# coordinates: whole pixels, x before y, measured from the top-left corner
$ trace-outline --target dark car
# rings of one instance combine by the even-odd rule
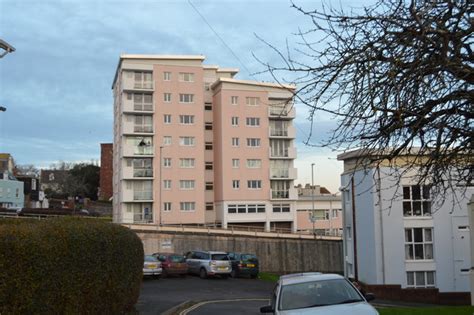
[[[227,254],[231,260],[232,266],[231,277],[235,278],[243,275],[249,275],[252,279],[257,278],[259,271],[259,263],[258,259],[255,254],[243,253],[239,253],[231,252]]]
[[[154,253],[153,256],[157,258],[161,262],[161,266],[163,270],[162,273],[162,278],[170,275],[178,275],[184,277],[187,273],[187,266],[186,261],[184,256],[179,254],[173,253]]]

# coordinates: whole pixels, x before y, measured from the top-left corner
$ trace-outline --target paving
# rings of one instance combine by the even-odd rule
[[[217,278],[201,279],[198,277],[189,275],[185,278],[145,278],[143,282],[139,299],[136,308],[140,315],[156,314],[160,314],[187,301],[192,301],[196,302],[218,300],[225,300],[246,299],[245,301],[235,302],[231,302],[232,314],[254,314],[249,311],[254,310],[255,314],[259,313],[259,307],[268,304],[264,300],[270,297],[274,284],[270,282],[254,279],[241,278],[235,279],[230,278],[226,279]],[[189,314],[222,314],[224,309],[229,310],[227,303],[210,303],[202,306],[207,312],[201,313],[201,306],[193,312],[189,312]],[[242,313],[235,313],[233,309],[238,310],[242,309]],[[259,300],[248,301],[247,299],[259,299]]]

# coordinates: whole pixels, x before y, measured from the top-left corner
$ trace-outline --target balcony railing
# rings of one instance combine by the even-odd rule
[[[271,198],[274,199],[289,199],[290,195],[290,194],[289,190],[271,190]]]
[[[153,82],[149,81],[135,81],[134,84],[134,88],[139,89],[152,89],[153,87]]]
[[[151,103],[134,103],[133,107],[135,111],[153,111],[153,104]]]
[[[151,191],[134,191],[133,195],[133,199],[136,200],[152,200],[153,198],[153,192]]]
[[[270,169],[270,174],[271,178],[289,178],[289,169],[287,168],[283,168],[281,169]]]
[[[135,125],[134,128],[134,132],[141,133],[153,133],[153,127],[148,125]]]
[[[276,136],[287,137],[288,135],[288,129],[275,129],[271,128],[270,131],[270,136]]]
[[[153,169],[134,169],[133,174],[134,177],[153,177]]]

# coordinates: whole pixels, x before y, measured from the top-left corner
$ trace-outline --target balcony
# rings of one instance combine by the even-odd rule
[[[138,156],[153,156],[154,152],[154,148],[152,145],[146,146],[134,146],[126,144],[123,147],[123,156],[131,156],[129,157]]]
[[[272,159],[296,159],[296,149],[295,147],[291,147],[285,148],[281,150],[272,150],[271,146],[269,149],[269,157]]]
[[[268,114],[269,118],[274,119],[294,119],[295,117],[295,109],[294,107],[284,106],[269,106],[268,110]]]
[[[132,75],[132,77],[127,76],[129,75],[124,75],[122,78],[122,89],[125,90],[147,91],[153,91],[153,81],[151,80],[143,80],[143,78],[140,80],[135,80],[134,75]]]
[[[297,191],[295,188],[291,188],[289,189],[281,190],[277,190],[271,189],[270,192],[270,199],[273,200],[296,200],[297,198]]]
[[[133,200],[136,201],[149,200],[153,200],[153,192],[151,191],[134,191],[133,194]]]
[[[281,129],[275,128],[270,127],[269,132],[269,137],[272,138],[288,138],[292,139],[296,138],[296,132],[294,126],[289,126],[285,129]]]
[[[283,169],[277,168],[270,168],[270,179],[296,179],[297,177],[297,169],[292,167],[293,168],[287,168]]]
[[[128,113],[143,113],[141,114],[153,113],[154,109],[153,104],[152,102],[136,102],[132,99],[128,99],[125,95],[122,99],[123,108],[123,112]]]

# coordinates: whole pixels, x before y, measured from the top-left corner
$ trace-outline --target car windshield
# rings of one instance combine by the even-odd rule
[[[156,257],[150,255],[146,255],[148,256],[145,256],[145,261],[148,262],[156,262],[158,261]]]
[[[257,262],[258,260],[256,256],[252,254],[242,254],[242,260],[246,261],[250,261]]]
[[[226,261],[230,259],[228,257],[227,254],[212,254],[212,258],[210,259],[215,260],[224,260]]]
[[[283,286],[280,295],[280,302],[279,304],[280,310],[287,310],[313,307],[349,303],[364,301],[363,300],[359,293],[344,279],[336,279],[332,280],[313,281],[301,283],[291,284]]]
[[[179,255],[170,255],[169,258],[171,262],[176,263],[181,263],[185,262],[185,258],[183,256]]]

